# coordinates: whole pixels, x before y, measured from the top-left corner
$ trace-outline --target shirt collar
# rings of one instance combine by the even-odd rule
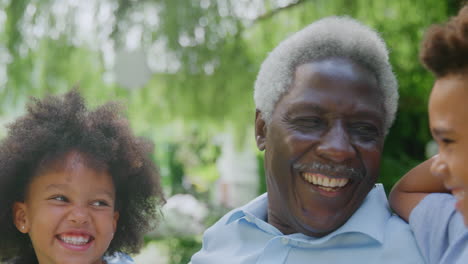
[[[385,227],[387,221],[391,216],[391,214],[385,192],[382,184],[376,184],[366,197],[362,204],[344,225],[328,235],[319,239],[324,242],[338,235],[348,233],[363,233],[383,244]],[[227,219],[226,224],[229,224],[244,217],[253,217],[262,221],[266,221],[268,204],[267,193],[265,193],[244,206],[237,209],[232,212],[231,216]],[[303,235],[303,238],[308,240],[313,238]]]
[[[391,216],[391,212],[388,203],[386,195],[382,184],[376,184],[366,197],[362,204],[344,225],[327,236],[332,237],[343,233],[358,232],[363,233],[373,238],[382,244],[384,240],[384,236],[385,226],[388,220]]]
[[[253,200],[247,204],[237,209],[236,208],[226,222],[226,224],[229,224],[239,219],[248,215],[256,218],[260,220],[266,221],[267,217],[267,212],[268,204],[267,193],[264,193]]]

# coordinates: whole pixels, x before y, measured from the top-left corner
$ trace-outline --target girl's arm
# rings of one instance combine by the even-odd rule
[[[389,198],[390,204],[397,214],[401,216],[404,220],[408,221],[411,212],[422,199],[429,194],[437,192],[442,193],[450,192],[444,187],[442,178],[433,176],[430,172],[430,168],[434,158],[434,157],[417,166],[404,175],[395,185],[390,193]]]

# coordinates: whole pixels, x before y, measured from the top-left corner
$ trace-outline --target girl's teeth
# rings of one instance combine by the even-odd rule
[[[68,244],[77,245],[83,245],[89,242],[90,238],[89,237],[77,236],[60,236],[59,238],[64,242]]]

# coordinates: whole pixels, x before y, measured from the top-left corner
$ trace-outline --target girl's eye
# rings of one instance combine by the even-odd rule
[[[95,201],[91,203],[92,206],[103,207],[103,206],[105,207],[109,206],[109,203],[105,201],[97,200],[99,201]]]
[[[456,140],[450,139],[452,138],[438,137],[440,138],[435,138],[435,140],[438,146],[442,148],[442,147],[446,147],[456,142],[454,141]]]
[[[61,195],[57,195],[55,196],[54,196],[50,199],[53,200],[61,202],[68,202],[68,200],[65,196]]]
[[[441,140],[443,144],[447,145],[455,142],[454,141],[454,140],[447,138],[442,138]]]

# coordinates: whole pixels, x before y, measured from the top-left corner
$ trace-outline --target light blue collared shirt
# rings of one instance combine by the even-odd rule
[[[204,233],[202,249],[192,257],[191,264],[254,264],[260,264],[335,263],[345,263],[349,264],[376,263],[410,264],[424,263],[408,225],[398,217],[391,214],[382,184],[377,184],[368,195],[361,206],[343,226],[328,235],[321,238],[310,237],[299,233],[284,235],[278,229],[266,222],[268,205],[267,194],[263,194],[244,206],[228,213]]]
[[[130,256],[120,252],[117,252],[112,255],[108,256],[106,256],[102,259],[104,259],[106,264],[135,264]]]
[[[468,229],[464,224],[463,217],[455,208],[456,199],[451,194],[434,193],[425,197],[412,211],[410,215],[409,222],[411,227],[414,232],[417,242],[425,259],[427,264],[464,264],[468,263]]]

